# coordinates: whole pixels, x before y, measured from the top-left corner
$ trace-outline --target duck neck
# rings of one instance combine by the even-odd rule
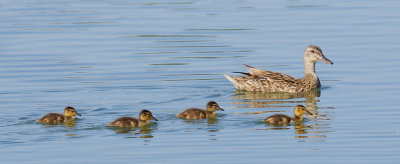
[[[151,121],[147,120],[143,120],[139,119],[139,126],[142,126],[147,124]]]
[[[75,119],[75,116],[64,116],[66,120],[71,120]]]
[[[315,63],[317,62],[310,60],[312,59],[304,58],[304,69],[305,75],[310,74],[315,74]]]
[[[216,113],[215,111],[208,111],[207,109],[206,114],[208,119],[210,117],[215,117]]]
[[[295,114],[294,119],[294,121],[299,121],[303,120],[303,116],[296,116]]]
[[[304,75],[305,83],[308,84],[313,87],[318,87],[320,86],[320,82],[318,77],[316,73],[315,72],[315,64],[316,62],[311,60],[307,58],[304,58],[304,70],[305,74]]]

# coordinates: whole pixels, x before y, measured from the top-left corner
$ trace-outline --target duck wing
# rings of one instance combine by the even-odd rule
[[[277,72],[274,72],[266,70],[259,69],[249,65],[244,64],[248,69],[251,76],[256,76],[260,78],[265,78],[270,80],[283,81],[296,81],[297,79],[293,77],[286,74],[281,73]]]
[[[244,65],[249,69],[249,73],[241,73],[246,75],[244,76],[232,77],[228,75],[224,75],[236,88],[240,90],[255,91],[278,92],[298,92],[302,89],[300,87],[302,79],[297,79],[293,77],[286,74],[259,69],[248,65]]]

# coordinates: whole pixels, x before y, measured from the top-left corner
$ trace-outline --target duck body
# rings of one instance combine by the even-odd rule
[[[197,108],[190,108],[188,109],[187,109],[181,113],[177,115],[176,116],[176,117],[186,119],[205,119],[211,117],[215,117],[216,113],[214,112],[207,112],[206,110]]]
[[[179,114],[176,115],[177,118],[188,119],[202,119],[213,118],[216,116],[216,112],[215,111],[219,110],[224,111],[215,101],[211,101],[207,103],[206,109],[192,108],[187,109]]]
[[[302,92],[310,90],[321,86],[320,81],[315,71],[315,64],[317,61],[321,61],[327,64],[334,64],[324,56],[321,49],[317,46],[310,45],[305,49],[304,56],[304,67],[305,73],[304,78],[298,79],[282,73],[259,69],[245,64],[249,71],[248,73],[242,72],[233,72],[236,73],[241,73],[246,76],[241,76],[233,77],[225,74],[224,76],[239,90],[253,91],[274,92]]]
[[[142,126],[148,123],[148,121],[142,121],[136,118],[132,117],[122,116],[124,117],[121,117],[108,124],[107,126],[125,127],[133,127]]]
[[[125,116],[118,118],[112,122],[106,125],[106,126],[113,127],[138,127],[143,126],[149,124],[151,119],[157,121],[158,121],[152,114],[150,111],[146,110],[142,110],[139,115],[139,118],[129,117]]]
[[[40,119],[39,120],[35,120],[40,123],[50,124],[54,124],[61,123],[65,121],[65,116],[63,114],[57,113],[49,113],[47,114]]]
[[[76,118],[75,115],[77,115],[81,116],[82,115],[78,113],[75,108],[69,106],[64,109],[64,114],[56,113],[49,113],[44,116],[38,120],[35,121],[37,122],[47,124],[57,124],[62,123],[67,121],[72,120]]]
[[[312,113],[306,110],[306,108],[302,105],[297,105],[294,110],[294,117],[290,117],[290,116],[282,114],[275,114],[268,117],[261,121],[271,124],[286,124],[296,122],[305,120],[304,119],[303,114],[307,113],[312,115]]]
[[[282,114],[274,114],[276,115],[272,115],[263,120],[262,122],[266,122],[272,124],[285,124],[294,122],[304,119],[302,118],[293,118],[289,116]]]

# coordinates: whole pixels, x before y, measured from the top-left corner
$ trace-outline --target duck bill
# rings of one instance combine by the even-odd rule
[[[305,110],[307,114],[312,115],[313,115],[310,111],[306,110]]]
[[[79,116],[81,116],[81,114],[76,112],[75,114]]]
[[[333,62],[328,59],[322,54],[321,55],[322,57],[318,60],[326,64],[331,64],[332,66]]]
[[[219,111],[224,111],[224,109],[222,108],[218,108]]]
[[[153,116],[151,116],[151,119],[157,121],[159,120],[157,119]]]

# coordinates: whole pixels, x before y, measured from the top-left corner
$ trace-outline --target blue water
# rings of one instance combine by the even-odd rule
[[[400,107],[398,103],[400,92],[400,21],[399,2],[387,0],[379,1],[322,1],[308,0],[266,1],[218,1],[204,0],[200,1],[180,0],[173,1],[83,0],[23,0],[19,1],[1,0],[0,8],[0,163],[129,163],[267,163],[286,162],[319,163],[397,163],[400,159]],[[333,61],[335,65],[317,64],[316,69],[322,84],[322,89],[300,94],[272,94],[237,91],[222,75],[237,71],[246,71],[245,64],[268,70],[282,72],[299,78],[303,76],[302,55],[305,47],[311,43],[321,47],[326,57]],[[298,104],[306,105],[315,115],[301,124],[277,127],[260,122],[263,118],[276,113],[292,114],[292,108]],[[159,121],[143,128],[123,129],[107,128],[106,124],[123,115],[137,116],[141,109],[149,109]],[[204,108],[209,100],[215,100],[226,111],[218,113],[218,119],[188,121],[175,118],[176,114],[190,107]],[[66,105],[74,106],[82,116],[72,125],[40,125],[34,121],[49,112],[62,112]]]

